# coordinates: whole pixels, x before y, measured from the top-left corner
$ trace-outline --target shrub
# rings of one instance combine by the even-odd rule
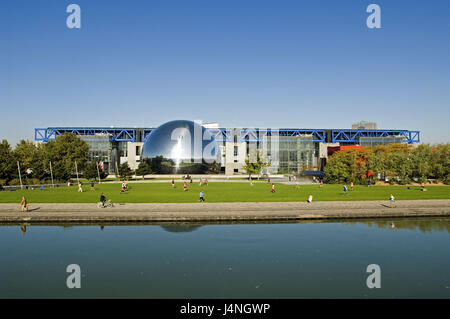
[[[10,180],[8,184],[9,185],[13,186],[20,185],[20,179],[16,178],[11,180]]]

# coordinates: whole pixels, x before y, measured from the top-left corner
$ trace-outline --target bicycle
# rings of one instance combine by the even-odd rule
[[[102,202],[98,202],[97,205],[98,208],[110,208],[114,207],[114,204],[109,200],[105,201],[105,203],[103,206]]]

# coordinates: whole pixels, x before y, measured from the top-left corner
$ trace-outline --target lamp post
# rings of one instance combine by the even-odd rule
[[[23,189],[23,186],[21,177],[20,166],[19,161],[17,161],[18,171],[20,183],[21,189]]]
[[[51,173],[52,187],[54,187],[54,182],[52,168],[52,164],[50,160],[49,164]]]

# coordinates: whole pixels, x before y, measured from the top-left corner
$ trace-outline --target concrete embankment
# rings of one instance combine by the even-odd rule
[[[315,202],[310,204],[305,202],[255,202],[221,203],[138,203],[115,204],[113,208],[97,208],[97,204],[60,204],[52,203],[32,204],[29,212],[22,212],[19,204],[0,204],[0,223],[58,223],[135,222],[190,222],[251,221],[272,221],[336,219],[420,217],[450,216],[450,200],[406,200],[397,202],[395,208],[390,208],[388,201],[351,201]]]

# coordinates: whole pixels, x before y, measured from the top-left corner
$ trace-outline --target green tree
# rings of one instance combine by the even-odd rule
[[[8,181],[17,176],[18,174],[16,163],[15,163],[12,149],[10,145],[7,141],[8,140],[3,140],[0,144],[0,179],[7,181]]]
[[[447,184],[450,184],[450,144],[442,144],[436,146],[432,148],[431,165],[430,163],[432,175],[435,179],[442,181]]]
[[[263,167],[265,167],[269,166],[269,163],[264,161],[259,151],[255,153],[249,154],[245,160],[245,164],[243,168],[249,176],[250,179],[252,175],[257,175],[259,176]]]
[[[119,169],[119,175],[122,180],[128,179],[128,178],[132,176],[133,172],[130,168],[127,162],[121,164],[118,169]]]
[[[426,144],[422,144],[413,150],[410,155],[411,159],[411,166],[412,177],[418,178],[420,182],[425,182],[430,175],[431,175],[432,169],[431,161],[432,153],[430,146]]]
[[[86,164],[84,169],[83,172],[83,177],[84,177],[89,180],[97,180],[99,173],[98,175],[97,168],[97,163],[95,162],[91,162]]]
[[[144,176],[152,173],[150,165],[146,160],[142,160],[144,161],[141,161],[138,167],[135,172],[136,175],[138,176],[142,176],[142,179],[144,179]]]
[[[21,172],[22,177],[27,178],[33,178],[41,180],[49,177],[49,175],[45,168],[43,157],[43,148],[42,144],[35,144],[29,141],[21,140],[16,146],[13,153],[15,160],[20,162]]]
[[[47,169],[48,165],[51,160],[53,171],[53,175],[56,180],[64,181],[69,179],[74,171],[75,173],[75,162],[77,163],[78,171],[82,172],[87,161],[89,148],[88,144],[77,136],[71,133],[65,133],[65,134],[58,136],[55,140],[47,142],[44,146],[43,153],[44,164]]]
[[[376,146],[369,155],[367,161],[368,159],[368,164],[369,170],[371,170],[376,177],[379,173],[383,178],[386,176],[386,167],[385,163],[386,157],[386,150],[384,146]]]
[[[410,174],[411,170],[411,158],[407,152],[397,151],[393,151],[395,152],[388,153],[386,160],[388,174],[394,177],[398,178],[398,182],[401,184],[406,184],[411,182]]]
[[[329,158],[325,167],[324,168],[324,179],[330,183],[341,183],[349,180],[352,178],[351,169],[350,170],[351,165],[348,158],[344,152],[336,152]]]

